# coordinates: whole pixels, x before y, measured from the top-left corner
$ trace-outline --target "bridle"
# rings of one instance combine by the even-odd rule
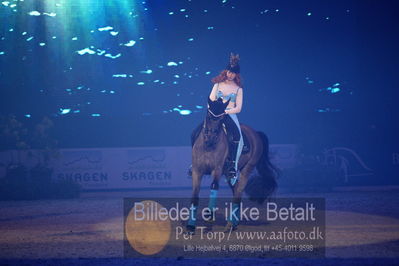
[[[224,112],[218,115],[215,115],[208,107],[208,113],[210,113],[213,117],[218,118],[226,114]]]
[[[215,133],[216,139],[219,134],[220,130],[219,126],[218,129],[214,131],[211,130],[207,130],[207,117],[211,117],[209,118],[213,120],[218,120],[226,114],[226,113],[223,112],[223,113],[217,115],[215,114],[208,108],[208,112],[209,116],[206,117],[203,124],[204,136],[209,136]],[[209,132],[210,131],[210,134]]]

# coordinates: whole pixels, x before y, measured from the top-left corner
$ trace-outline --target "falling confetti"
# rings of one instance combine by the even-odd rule
[[[98,31],[109,31],[113,30],[113,27],[109,26],[105,26],[107,27],[98,28]]]
[[[144,71],[140,71],[140,73],[145,74],[151,74],[154,72],[150,69]]]
[[[110,97],[110,101],[138,90],[162,95],[162,99],[173,102],[174,109],[162,111],[165,107],[150,112],[134,109],[138,114],[153,115],[158,113],[188,115],[201,111],[204,98],[208,92],[206,85],[215,73],[219,73],[220,64],[207,57],[210,50],[215,54],[221,53],[219,47],[212,48],[211,41],[224,33],[227,28],[220,21],[221,7],[226,15],[234,18],[244,5],[237,1],[220,0],[208,5],[198,0],[195,6],[191,0],[175,6],[141,1],[134,4],[126,4],[127,9],[121,9],[117,16],[111,16],[98,4],[89,7],[77,1],[72,4],[67,1],[59,1],[50,5],[35,6],[27,1],[1,1],[0,9],[6,10],[7,18],[2,19],[3,31],[0,37],[1,43],[0,60],[8,60],[29,65],[29,61],[39,62],[44,55],[57,55],[57,62],[66,62],[59,71],[64,75],[60,80],[76,81],[79,85],[68,85],[61,83],[58,90],[62,92],[62,99],[57,99],[57,104],[52,112],[60,115],[75,114],[88,116],[105,115],[105,106],[100,107],[96,97]],[[327,20],[333,22],[353,15],[347,7],[322,13],[316,5],[286,12],[287,6],[273,6],[266,3],[261,5],[247,6],[245,12],[252,13],[248,18],[247,31],[273,30],[275,17],[279,19],[279,26],[284,20],[291,21],[287,14],[296,14],[298,19],[302,18],[304,22],[331,26],[331,23],[321,23]],[[353,95],[353,92],[339,82],[330,83],[311,70],[304,68],[304,73],[313,73],[305,81],[300,79],[296,81],[300,87],[332,99],[337,99],[343,95]],[[15,51],[10,43],[18,39],[23,41],[21,53],[14,57]],[[40,88],[36,91],[43,97],[47,97],[52,88]],[[41,23],[42,20],[45,33],[35,29],[30,23]],[[334,112],[340,108],[326,108],[312,109],[318,112]],[[168,25],[188,26],[185,30],[174,30],[176,26],[168,29]],[[184,107],[175,103],[178,99],[190,104]],[[19,17],[27,22],[27,26],[17,22]],[[74,108],[79,105],[97,109]],[[51,79],[53,74],[49,72],[45,74]],[[265,33],[264,39],[272,38]],[[120,7],[118,0],[114,7]],[[70,106],[70,108],[60,108],[60,106]],[[174,49],[165,49],[169,45]],[[29,85],[34,91],[35,86]],[[240,21],[244,25],[247,21]],[[313,18],[319,18],[318,22]]]
[[[128,47],[131,47],[135,45],[137,43],[135,41],[131,40],[127,43],[124,44],[120,44]]]
[[[32,11],[28,13],[29,15],[34,16],[39,16],[42,14],[40,12],[36,11]]]
[[[103,56],[113,59],[115,59],[121,57],[122,55],[123,54],[119,53],[118,54],[114,56],[111,54],[108,53]]]
[[[84,49],[77,51],[76,51],[79,55],[90,54],[95,54],[95,51],[92,50],[88,48],[84,48]]]
[[[60,108],[60,110],[59,114],[64,115],[70,113],[71,109],[64,108],[66,109]]]

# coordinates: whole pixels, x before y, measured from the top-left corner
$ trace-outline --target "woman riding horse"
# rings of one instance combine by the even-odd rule
[[[225,113],[229,115],[224,116],[223,124],[224,124],[229,135],[232,136],[232,140],[229,144],[228,169],[228,178],[233,186],[238,178],[238,162],[243,146],[243,139],[237,115],[241,111],[243,102],[243,90],[241,86],[240,67],[238,63],[239,61],[239,55],[235,56],[231,53],[230,61],[225,70],[211,81],[215,84],[214,85],[210,94],[208,97],[214,101],[221,98],[225,104],[229,100]]]
[[[226,68],[219,75],[212,79],[214,85],[208,98],[214,101],[220,99],[225,103],[229,102],[224,112],[226,114],[223,119],[223,123],[229,137],[229,153],[227,161],[228,173],[227,178],[233,187],[238,177],[238,163],[242,150],[244,144],[240,126],[237,116],[237,113],[241,112],[243,101],[243,91],[241,83],[239,60],[239,55],[230,54],[230,61]],[[193,132],[191,142],[193,147],[195,141],[199,134],[203,126],[202,122]],[[188,173],[191,175],[191,165]]]
[[[211,217],[215,217],[216,203],[220,178],[223,174],[230,179],[228,183],[233,192],[232,205],[233,213],[238,213],[243,191],[246,191],[250,199],[263,203],[275,190],[277,186],[276,179],[279,173],[269,160],[269,143],[266,135],[238,122],[237,115],[242,109],[243,92],[240,82],[238,56],[231,55],[229,65],[221,74],[212,80],[215,84],[208,99],[207,113],[204,122],[192,133],[192,177],[193,187],[190,211],[190,218],[187,224],[188,232],[194,233],[196,226],[196,217],[199,204],[199,195],[201,180],[204,175],[211,175],[213,179],[208,208],[212,210]],[[236,230],[239,220],[232,214],[226,227]],[[243,137],[241,130],[248,140],[248,152],[241,155],[243,144]],[[249,177],[256,167],[258,175],[249,180]],[[237,178],[237,170],[240,170],[240,177]],[[228,135],[224,134],[227,127]],[[228,168],[224,167],[227,160]],[[229,139],[233,140],[229,146]]]

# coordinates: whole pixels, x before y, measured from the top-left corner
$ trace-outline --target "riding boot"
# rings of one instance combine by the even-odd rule
[[[229,179],[231,184],[234,185],[237,180],[236,158],[237,154],[238,146],[239,142],[237,141],[232,141],[229,146],[229,150],[228,169],[228,179]]]

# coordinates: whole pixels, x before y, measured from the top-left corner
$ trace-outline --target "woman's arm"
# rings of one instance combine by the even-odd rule
[[[209,96],[209,97],[212,101],[216,101],[217,99],[217,87],[218,89],[217,83],[215,83]]]
[[[243,92],[242,88],[240,88],[237,93],[236,102],[236,104],[234,108],[227,110],[225,110],[225,113],[229,114],[240,113],[241,109],[242,109],[243,97]]]

